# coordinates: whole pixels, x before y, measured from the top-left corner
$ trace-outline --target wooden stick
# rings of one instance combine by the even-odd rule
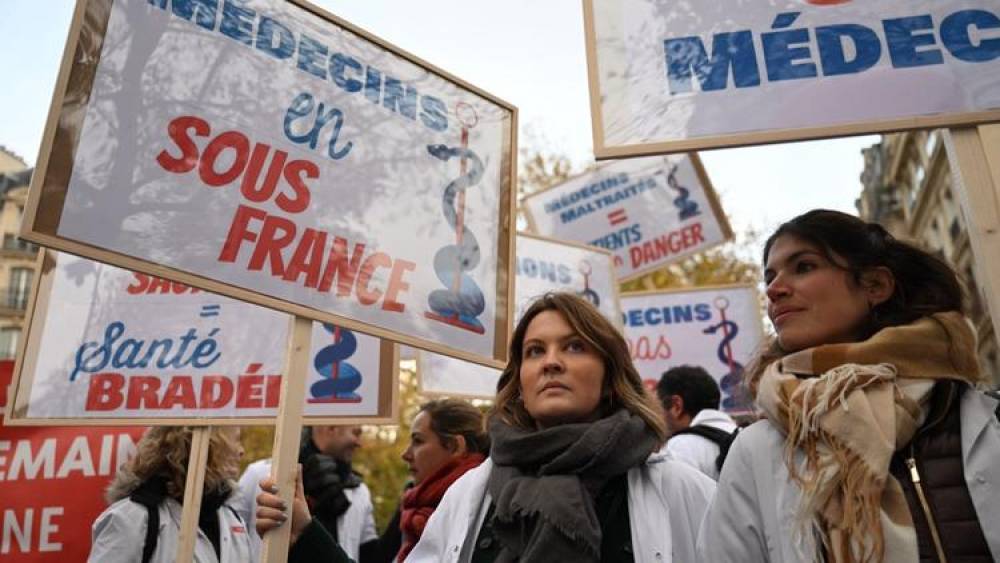
[[[192,432],[188,466],[182,510],[178,547],[175,562],[180,563],[187,563],[194,560],[194,551],[198,536],[200,509],[211,434],[213,429],[208,426],[194,427]]]
[[[1000,125],[954,128],[945,137],[953,179],[953,190],[962,207],[967,226],[969,239],[978,275],[977,280],[992,321],[994,337],[1000,346],[1000,267]]]
[[[302,417],[311,348],[312,321],[304,317],[294,316],[290,330],[286,366],[281,382],[281,388],[272,459],[271,474],[278,486],[278,496],[291,508],[294,495],[302,421]],[[263,537],[263,553],[261,561],[268,563],[286,563],[290,541],[291,520]]]

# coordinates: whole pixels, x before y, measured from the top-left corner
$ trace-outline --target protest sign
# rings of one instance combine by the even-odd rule
[[[537,233],[561,239],[578,241],[606,248],[614,254],[617,276],[621,282],[732,239],[732,231],[697,154],[687,155],[659,156],[616,161],[570,179],[551,188],[524,198],[523,206],[532,229]]]
[[[26,210],[23,238],[62,250],[310,318],[489,365],[499,365],[508,339],[513,221],[516,109],[303,1],[186,2],[161,0],[79,0]]]
[[[720,286],[659,292],[626,293],[621,298],[625,334],[633,361],[644,380],[653,385],[667,369],[681,365],[701,366],[716,379],[722,391],[722,409],[731,412],[744,412],[750,410],[752,402],[742,383],[744,368],[761,345],[763,333],[759,296],[753,286]]]
[[[24,352],[19,363],[10,417],[13,424],[213,424],[273,424],[279,402],[281,374],[284,368],[289,315],[209,293],[183,285],[62,253],[48,252],[40,260],[42,265],[26,327]],[[311,423],[351,421],[374,422],[394,420],[397,404],[398,361],[393,343],[332,325],[314,322],[304,413]]]
[[[621,325],[617,283],[614,277],[612,256],[604,249],[522,233],[518,233],[516,241],[515,272],[515,319],[519,318],[536,297],[551,291],[570,291],[584,297],[617,326]],[[421,391],[430,394],[490,398],[494,396],[500,371],[436,354],[422,353],[417,357]]]
[[[1000,41],[994,32],[1000,25],[1000,0],[891,1],[876,2],[815,0],[672,2],[649,0],[583,0],[595,152],[598,159],[975,123],[1000,120]]]
[[[9,563],[57,563],[86,560],[90,550],[92,522],[107,505],[104,499],[104,490],[120,465],[132,455],[144,429],[136,427],[66,427],[18,428],[5,425],[4,416],[0,416],[0,508],[0,559]],[[13,361],[0,361],[0,388],[4,388],[11,380]],[[5,404],[0,396],[0,412]]]

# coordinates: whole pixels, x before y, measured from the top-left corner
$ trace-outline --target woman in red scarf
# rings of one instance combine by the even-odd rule
[[[413,422],[411,433],[411,443],[402,456],[409,466],[415,485],[404,494],[401,506],[401,526],[403,541],[397,560],[402,562],[419,540],[428,520],[449,487],[469,470],[481,464],[489,450],[489,438],[485,431],[481,412],[467,402],[453,399],[434,400],[422,405]]]
[[[468,402],[454,399],[441,399],[423,404],[414,418],[411,430],[411,442],[401,457],[408,463],[414,486],[405,492],[400,507],[401,548],[392,560],[403,561],[419,540],[426,524],[447,490],[462,475],[481,464],[489,453],[490,441],[485,429],[482,413]],[[311,517],[301,489],[301,476],[299,488],[293,501],[290,563],[321,560],[332,563],[352,561],[337,545],[329,531]],[[264,492],[257,497],[257,530],[262,534],[280,525],[288,519],[272,479],[265,479],[260,483]],[[386,552],[393,553],[394,547],[391,539],[369,554],[362,546],[361,563],[390,560]]]

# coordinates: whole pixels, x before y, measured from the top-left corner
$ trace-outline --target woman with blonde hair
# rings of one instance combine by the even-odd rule
[[[1000,423],[996,417],[997,401],[973,387],[984,380],[977,363],[975,330],[963,313],[963,293],[954,271],[937,257],[896,239],[879,226],[836,211],[814,210],[784,224],[766,241],[763,256],[769,315],[778,338],[748,373],[750,389],[767,418],[742,431],[731,448],[698,540],[703,560],[784,563],[822,560],[830,563],[946,561],[979,562],[1000,561]]]
[[[121,467],[107,491],[106,497],[111,505],[94,521],[92,547],[88,561],[95,563],[122,562],[174,562],[178,546],[182,508],[192,437],[192,427],[165,426],[150,428],[138,443],[136,455]],[[238,428],[229,427],[213,429],[210,439],[194,558],[198,563],[236,563],[250,560],[250,545],[244,524],[237,513],[234,495],[242,451]]]
[[[570,293],[549,293],[536,300],[521,317],[512,337],[508,364],[502,373],[488,427],[492,443],[489,459],[454,482],[431,517],[407,562],[470,561],[519,561],[523,563],[562,561],[695,561],[695,537],[702,515],[714,488],[714,482],[688,466],[655,453],[665,438],[664,424],[651,397],[646,393],[621,333],[587,301]]]

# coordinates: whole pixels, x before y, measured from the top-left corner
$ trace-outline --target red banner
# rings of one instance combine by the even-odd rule
[[[104,490],[118,468],[135,450],[135,445],[144,429],[136,427],[6,427],[0,415],[0,559],[7,563],[84,561],[89,553],[91,524],[106,506],[103,496]],[[3,360],[0,364],[0,406],[5,405],[13,362]]]

